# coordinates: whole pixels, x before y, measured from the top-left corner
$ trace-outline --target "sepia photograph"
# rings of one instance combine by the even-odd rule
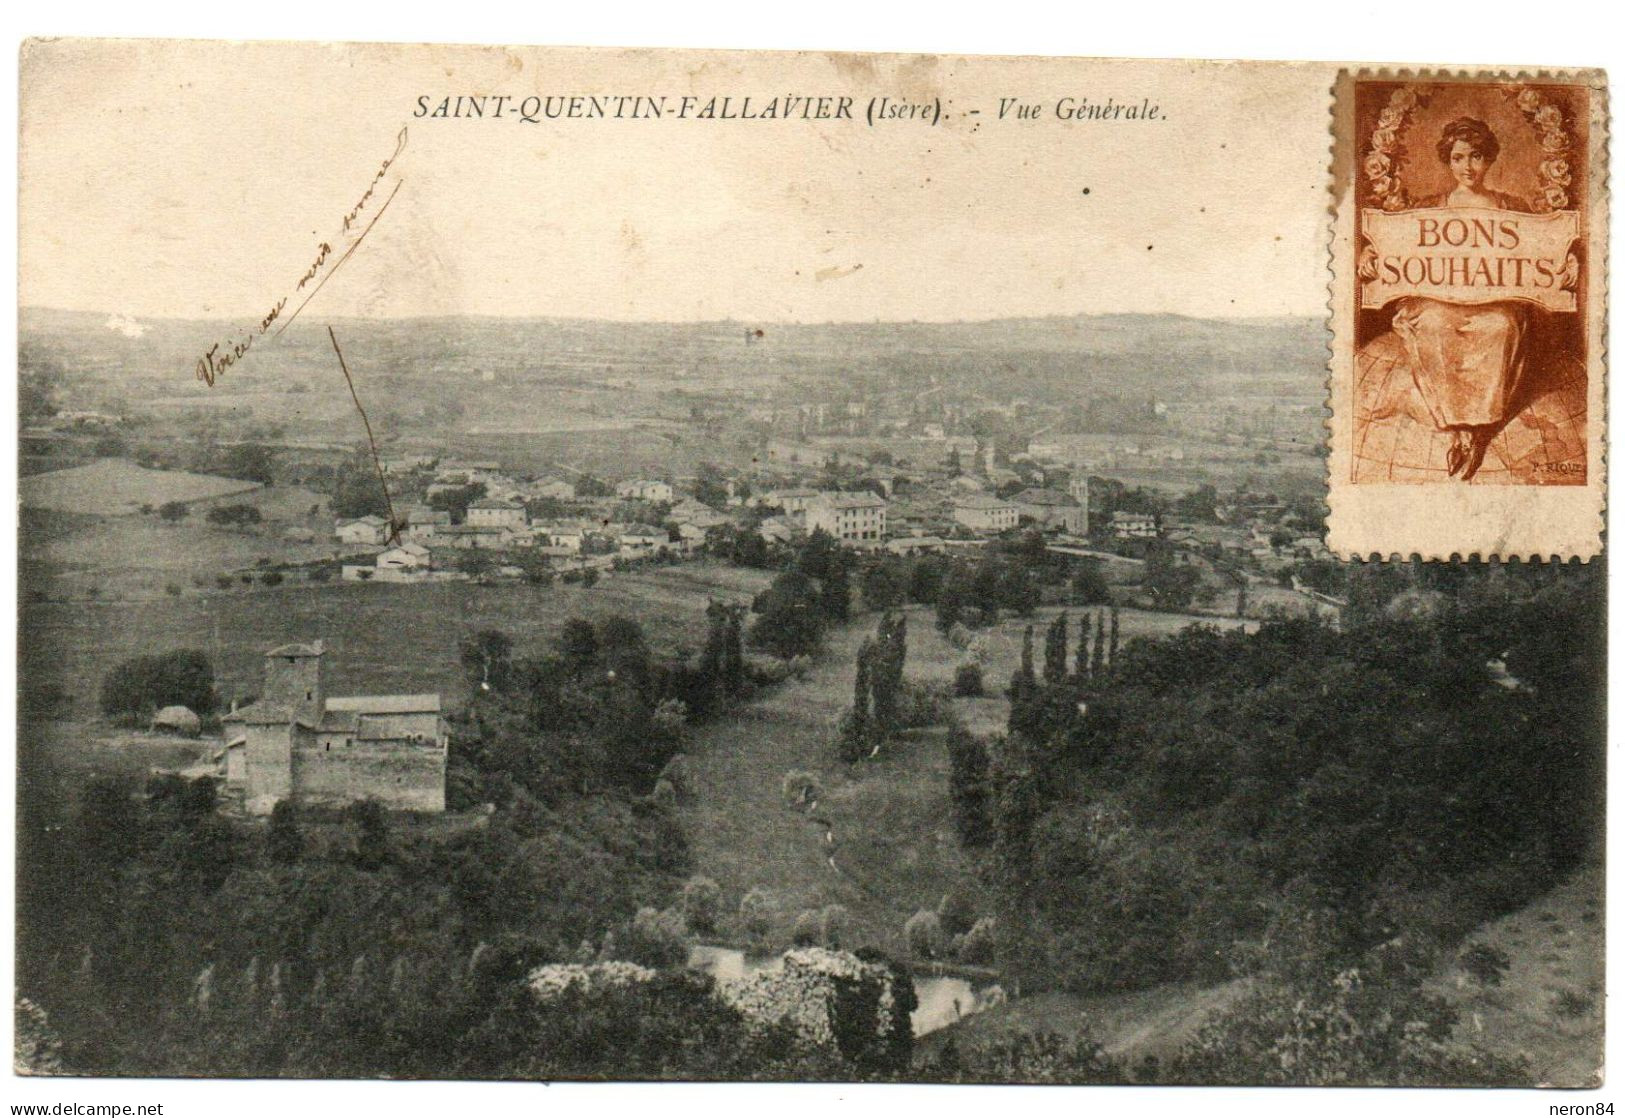
[[[20,53],[14,1071],[20,1080],[361,1080],[1461,1088],[1601,1088],[1605,1007],[1607,82],[1599,70],[792,52],[66,38],[26,41]]]

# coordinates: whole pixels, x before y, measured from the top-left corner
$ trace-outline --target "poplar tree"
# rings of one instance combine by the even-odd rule
[[[1051,622],[1046,633],[1043,674],[1045,682],[1052,685],[1063,682],[1066,677],[1066,662],[1068,635],[1068,617],[1064,612]]]

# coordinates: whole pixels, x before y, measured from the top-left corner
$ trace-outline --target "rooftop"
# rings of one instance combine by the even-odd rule
[[[315,657],[323,655],[325,650],[323,641],[318,640],[310,643],[289,643],[274,648],[265,653],[265,657]]]
[[[843,493],[826,496],[826,502],[831,508],[838,509],[881,508],[886,507],[886,503],[883,499],[872,493]]]
[[[1013,505],[1009,502],[999,498],[982,494],[972,494],[954,499],[953,505],[956,509],[977,510],[1014,509]]]
[[[354,712],[360,715],[440,712],[441,706],[439,693],[424,694],[331,697],[326,700],[327,712]]]
[[[1013,499],[1016,503],[1036,506],[1079,507],[1079,501],[1068,494],[1047,488],[1029,488],[1017,493]]]

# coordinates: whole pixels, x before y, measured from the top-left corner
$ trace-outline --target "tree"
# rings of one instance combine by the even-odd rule
[[[115,718],[143,719],[165,706],[183,705],[201,716],[213,713],[217,705],[212,666],[206,655],[198,650],[177,650],[169,652],[131,658],[121,662],[103,680],[99,703],[104,715]]]
[[[1097,678],[1105,673],[1107,642],[1105,627],[1105,618],[1102,612],[1096,610],[1096,619],[1094,643],[1090,668],[1090,674]]]
[[[851,606],[851,590],[848,564],[843,559],[830,564],[821,582],[820,604],[827,617],[836,622],[845,621],[850,616]]]
[[[1090,629],[1088,614],[1086,612],[1080,619],[1078,630],[1078,639],[1074,659],[1074,674],[1081,679],[1091,676]]]
[[[970,591],[963,568],[957,566],[949,570],[941,582],[936,595],[936,627],[946,635],[969,614]]]
[[[960,665],[956,668],[953,687],[954,697],[981,697],[984,693],[984,679],[981,665],[974,660]]]
[[[989,781],[990,760],[984,743],[958,724],[951,726],[946,741],[950,763],[949,783],[956,831],[962,844],[968,847],[983,847],[991,842],[993,834],[991,792]]]
[[[222,525],[249,525],[261,523],[263,519],[261,511],[257,507],[247,504],[235,504],[214,507],[207,512],[206,517],[209,522]]]
[[[652,658],[642,626],[630,617],[613,615],[599,622],[597,636],[600,661],[609,676],[641,690],[647,686],[651,675]]]
[[[1108,654],[1108,662],[1115,665],[1118,655],[1120,618],[1118,608],[1115,604],[1110,607],[1110,624]]]
[[[871,709],[876,648],[873,637],[866,637],[857,652],[855,668],[853,703],[842,725],[839,743],[839,756],[843,762],[854,763],[863,758],[875,733]]]
[[[339,466],[333,485],[331,508],[333,516],[344,519],[355,519],[370,515],[385,517],[389,515],[390,501],[377,472],[377,467],[367,452],[362,450]]]
[[[272,810],[267,837],[267,853],[272,861],[281,864],[292,864],[298,862],[303,854],[304,840],[298,825],[296,808],[290,800],[277,800]]]
[[[697,467],[697,475],[694,486],[694,498],[701,503],[717,509],[726,508],[728,501],[728,490],[727,477],[715,463],[703,462]]]
[[[822,640],[825,615],[818,592],[811,578],[799,570],[783,572],[756,602],[757,619],[752,627],[750,637],[752,645],[785,659],[806,655],[816,650]]]
[[[483,578],[492,572],[497,565],[496,560],[489,551],[475,547],[459,550],[456,562],[458,571],[475,579]]]
[[[946,562],[941,556],[925,555],[915,559],[910,569],[907,592],[908,600],[913,603],[925,605],[935,605],[945,577]]]
[[[224,476],[257,482],[266,486],[274,482],[274,460],[271,450],[265,446],[251,443],[237,445],[229,448],[219,469]]]
[[[1144,581],[1145,588],[1158,608],[1177,611],[1189,608],[1201,580],[1198,572],[1187,563],[1179,563],[1177,553],[1171,545],[1159,540],[1153,541],[1147,551]]]
[[[352,855],[357,865],[364,869],[377,869],[389,860],[390,854],[389,832],[387,814],[382,804],[376,799],[368,798],[352,802],[346,810],[353,834]]]
[[[899,613],[888,613],[881,619],[873,652],[873,662],[870,678],[873,700],[874,731],[876,738],[883,741],[894,735],[899,727],[899,711],[906,654],[906,617]]]
[[[866,608],[879,611],[895,608],[902,604],[905,591],[897,564],[888,558],[869,564],[864,570],[860,586],[861,597]]]
[[[1071,592],[1072,604],[1082,606],[1105,604],[1110,601],[1110,591],[1103,572],[1101,560],[1090,558],[1080,561],[1073,572],[1071,583]]]
[[[487,628],[463,637],[459,643],[459,660],[471,691],[476,694],[506,691],[511,683],[513,673],[512,640],[508,635],[498,630]]]
[[[591,621],[584,618],[574,617],[565,622],[558,641],[559,652],[569,670],[578,674],[596,663],[598,655],[598,640],[597,633]]]
[[[737,698],[745,692],[746,682],[743,648],[743,606],[729,606],[727,610],[727,618],[722,663],[723,676],[725,689],[730,698]]]
[[[1068,623],[1067,615],[1063,612],[1053,620],[1046,630],[1043,673],[1044,681],[1049,684],[1058,684],[1064,681],[1067,675]]]
[[[438,490],[427,499],[431,508],[449,513],[453,523],[463,523],[466,519],[467,510],[470,504],[486,495],[485,483],[474,483]],[[383,498],[374,473],[370,490],[361,485],[357,495],[362,502],[369,499],[369,494],[376,494],[378,501]],[[335,508],[336,512],[339,498],[335,495]],[[354,496],[351,500],[352,506],[358,502]],[[384,512],[376,512],[378,516]]]

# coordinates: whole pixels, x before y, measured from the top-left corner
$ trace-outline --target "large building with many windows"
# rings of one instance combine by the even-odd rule
[[[955,522],[977,533],[998,533],[1017,526],[1019,518],[1019,511],[1016,505],[996,497],[984,494],[970,494],[953,500],[952,515]]]
[[[841,542],[878,541],[885,537],[887,502],[872,493],[824,493],[807,505],[805,512],[806,527],[808,532],[823,530]]]

